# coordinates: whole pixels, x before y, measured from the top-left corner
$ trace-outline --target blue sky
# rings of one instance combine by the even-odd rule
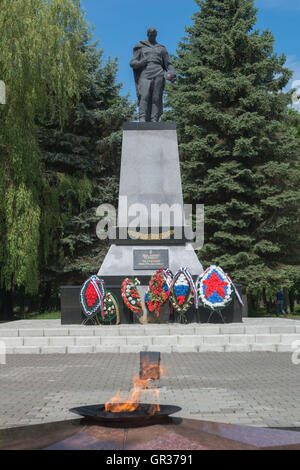
[[[135,100],[135,90],[132,71],[129,66],[132,55],[133,46],[140,40],[146,38],[146,32],[149,26],[155,26],[158,30],[158,41],[165,45],[171,53],[175,53],[178,41],[185,35],[185,26],[191,25],[191,17],[198,8],[194,0],[81,0],[82,7],[86,10],[86,19],[95,26],[94,37],[99,40],[99,44],[104,50],[104,56],[119,57],[119,69],[118,78],[123,84],[122,94],[130,93],[131,98]],[[300,0],[256,0],[256,6],[259,10],[257,28],[271,30],[275,37],[275,50],[279,53],[284,52],[287,57],[287,64],[294,72],[293,80],[300,80],[300,39],[299,35],[300,15]]]

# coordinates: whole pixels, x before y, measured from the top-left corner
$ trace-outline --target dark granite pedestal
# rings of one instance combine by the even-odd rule
[[[61,286],[61,325],[70,325],[81,324],[87,319],[82,312],[79,299],[80,294],[81,286]],[[120,308],[120,324],[130,324],[135,322],[134,314],[127,308],[122,299],[121,292],[121,286],[118,284],[117,286],[108,284],[106,284],[106,289],[111,292],[117,297]]]
[[[300,450],[300,432],[289,430],[282,430],[244,426],[177,418],[172,418],[169,423],[129,429],[109,428],[96,425],[86,420],[75,420],[0,430],[0,436],[1,450],[95,450],[110,451],[167,450],[174,451],[187,450],[191,451],[214,450]]]
[[[137,320],[124,305],[121,295],[121,286],[124,279],[137,277],[141,284],[141,292],[145,292],[152,275],[160,268],[169,268],[174,274],[182,267],[187,267],[195,280],[204,270],[192,246],[191,229],[187,224],[184,212],[177,135],[175,123],[125,123],[123,133],[118,215],[117,226],[110,231],[110,247],[97,275],[105,281],[106,289],[114,293],[120,304],[120,323],[131,323]],[[84,319],[80,310],[79,298],[80,286],[62,286],[61,293],[62,324],[80,324]],[[242,322],[242,308],[235,299],[233,304],[223,311],[223,319],[214,313],[209,322]],[[207,322],[209,318],[209,310],[190,308],[186,315],[188,323]],[[161,322],[177,322],[177,315],[172,314],[172,309],[165,306]],[[131,222],[136,219],[136,209],[139,214],[145,210],[142,225],[134,230]],[[155,204],[160,207],[159,211],[153,210]],[[169,219],[169,226],[164,225]],[[144,317],[149,314],[144,310]]]
[[[198,310],[192,306],[186,313],[187,323],[208,323],[208,318],[210,323],[223,323],[224,318],[224,323],[238,323],[242,322],[242,306],[234,295],[234,300],[229,306],[222,310],[222,318],[216,312],[209,318],[211,311],[200,306]],[[65,325],[80,324],[86,319],[81,311],[79,300],[81,286],[61,286],[61,323]],[[126,307],[122,299],[120,285],[119,282],[117,285],[113,284],[106,284],[106,289],[114,293],[118,300],[120,308],[120,324],[131,324],[136,322],[136,319],[132,312]],[[178,322],[178,315],[173,312],[169,303],[163,307],[163,311],[160,317],[160,321],[164,323],[174,323]],[[236,285],[240,295],[242,286]]]

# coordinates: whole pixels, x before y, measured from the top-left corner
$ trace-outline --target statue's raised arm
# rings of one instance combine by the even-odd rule
[[[157,31],[155,28],[149,28],[147,34],[149,40],[144,40],[135,45],[133,52],[133,57],[129,65],[133,68],[139,107],[139,118],[140,122],[144,122],[149,121],[154,122],[158,122],[163,111],[163,93],[165,85],[165,78],[173,82],[176,80],[176,72],[170,61],[167,49],[156,41]]]

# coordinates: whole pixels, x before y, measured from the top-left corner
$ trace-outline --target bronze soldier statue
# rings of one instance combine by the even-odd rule
[[[134,47],[133,54],[133,58],[129,64],[133,68],[138,100],[139,110],[139,122],[158,122],[163,111],[163,93],[165,85],[165,77],[173,83],[176,79],[176,73],[174,68],[170,62],[167,49],[156,41],[157,31],[154,27],[147,30],[148,40],[141,41]]]

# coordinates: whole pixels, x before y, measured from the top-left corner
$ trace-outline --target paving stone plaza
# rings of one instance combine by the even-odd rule
[[[124,393],[130,389],[132,378],[139,370],[140,337],[149,346],[148,350],[161,350],[165,376],[159,380],[160,403],[181,406],[180,417],[236,424],[276,427],[300,427],[300,366],[292,362],[293,341],[300,340],[300,321],[281,319],[244,319],[243,325],[187,325],[182,335],[182,325],[140,325],[137,334],[131,326],[127,326],[130,336],[125,336],[122,327],[117,328],[115,336],[108,335],[102,327],[76,327],[68,327],[68,335],[64,336],[66,328],[60,327],[51,321],[37,322],[16,322],[0,325],[0,339],[11,338],[10,352],[6,357],[6,364],[0,365],[0,429],[75,418],[68,409],[82,405],[103,403],[121,389]],[[58,338],[54,345],[61,354],[46,354],[50,339]],[[76,348],[85,339],[96,338],[91,350],[86,343],[80,354]],[[144,402],[151,401],[150,390],[144,397]],[[178,352],[178,347],[186,343],[187,349]],[[245,350],[239,350],[229,345],[245,346]],[[13,347],[34,349],[17,350],[14,354]],[[186,337],[190,337],[190,351]],[[64,344],[71,339],[72,345]],[[89,332],[85,337],[82,331]]]

